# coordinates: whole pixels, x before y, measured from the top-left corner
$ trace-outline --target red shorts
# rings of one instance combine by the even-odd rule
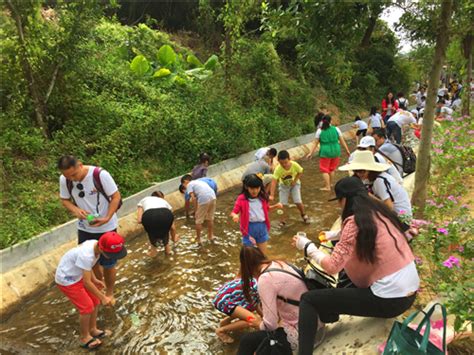
[[[96,296],[91,293],[84,287],[83,281],[82,279],[74,284],[67,286],[57,285],[61,291],[76,307],[81,315],[84,314],[91,314],[96,306],[100,304],[100,300]]]
[[[319,161],[319,164],[320,172],[325,173],[330,173],[334,171],[335,171],[338,166],[340,161],[340,157],[334,158],[327,158],[321,157]]]

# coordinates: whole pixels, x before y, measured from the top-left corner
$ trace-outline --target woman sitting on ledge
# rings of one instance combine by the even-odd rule
[[[320,250],[307,238],[295,236],[292,244],[302,251],[308,243],[307,252],[313,262],[318,263],[328,274],[335,274],[344,269],[355,286],[354,288],[318,289],[309,291],[303,294],[300,301],[299,316],[299,355],[312,354],[314,341],[319,320],[326,323],[338,321],[340,314],[371,317],[390,318],[398,316],[411,307],[415,299],[419,284],[419,278],[414,261],[414,257],[404,236],[402,223],[394,212],[381,202],[370,197],[362,182],[357,177],[347,177],[339,180],[335,187],[336,197],[342,209],[342,228],[339,242],[330,256]]]

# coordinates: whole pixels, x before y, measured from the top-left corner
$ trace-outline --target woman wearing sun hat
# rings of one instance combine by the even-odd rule
[[[412,306],[420,283],[414,260],[414,256],[405,238],[400,220],[387,206],[374,198],[370,198],[362,182],[357,177],[346,177],[337,182],[335,186],[336,197],[342,209],[342,227],[340,240],[330,255],[320,250],[309,239],[299,236],[293,237],[293,245],[300,250],[306,249],[313,262],[317,263],[329,274],[335,274],[344,269],[356,288],[315,289],[304,293],[300,300],[298,330],[299,328],[299,355],[313,354],[313,346],[319,322],[336,322],[341,314],[369,317],[391,318],[401,314]]]
[[[403,217],[408,223],[412,216],[412,209],[409,197],[406,191],[391,175],[386,172],[391,165],[385,164],[377,163],[372,152],[366,151],[356,151],[351,162],[340,167],[339,170],[344,171],[351,171],[367,185],[369,186],[369,191],[371,192],[398,215]]]

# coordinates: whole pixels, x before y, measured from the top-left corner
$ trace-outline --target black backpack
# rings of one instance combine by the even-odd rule
[[[379,153],[390,161],[395,165],[402,168],[404,173],[405,173],[404,177],[416,171],[416,160],[417,158],[415,153],[411,147],[397,144],[395,143],[391,143],[396,147],[400,153],[402,157],[402,165],[396,162],[391,159],[385,154],[379,150],[376,151]]]
[[[396,100],[398,101],[399,107],[400,109],[405,110],[407,109],[407,104],[408,100],[405,98],[400,99]]]

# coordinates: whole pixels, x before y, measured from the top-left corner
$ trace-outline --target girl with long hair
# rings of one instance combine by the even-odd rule
[[[249,295],[251,288],[251,282],[253,278],[257,279],[257,287],[262,309],[263,317],[250,320],[249,324],[258,331],[245,334],[241,339],[238,354],[243,355],[254,354],[257,349],[263,354],[269,354],[270,341],[277,342],[281,354],[292,355],[292,350],[296,349],[298,341],[298,308],[297,304],[302,294],[308,290],[305,283],[294,269],[288,264],[282,261],[273,261],[269,259],[257,248],[242,246],[240,253],[241,277],[243,281],[243,295]]]
[[[388,120],[394,113],[396,113],[399,107],[398,108],[398,103],[394,96],[392,92],[389,91],[386,96],[382,101],[382,116],[384,120],[386,124]]]
[[[356,287],[353,288],[317,289],[303,293],[300,301],[299,316],[299,355],[308,355],[313,353],[313,343],[317,332],[319,319],[324,322],[336,322],[341,314],[370,317],[391,318],[399,315],[406,311],[414,302],[419,285],[419,279],[414,260],[414,256],[404,236],[402,223],[394,212],[381,202],[369,196],[362,181],[356,177],[347,177],[339,180],[335,187],[336,197],[342,210],[342,228],[339,241],[330,256],[317,248],[311,241],[298,235],[293,238],[293,244],[301,251],[307,246],[307,251],[313,262],[317,263],[329,274],[336,274],[343,269]]]
[[[242,244],[248,246],[252,246],[256,244],[259,249],[264,253],[266,252],[266,245],[269,238],[270,223],[269,216],[269,210],[276,208],[282,208],[281,203],[270,206],[268,202],[268,196],[264,188],[263,179],[255,174],[250,174],[244,178],[242,192],[237,199],[233,210],[231,216],[236,223],[240,222],[240,229],[242,233]]]

